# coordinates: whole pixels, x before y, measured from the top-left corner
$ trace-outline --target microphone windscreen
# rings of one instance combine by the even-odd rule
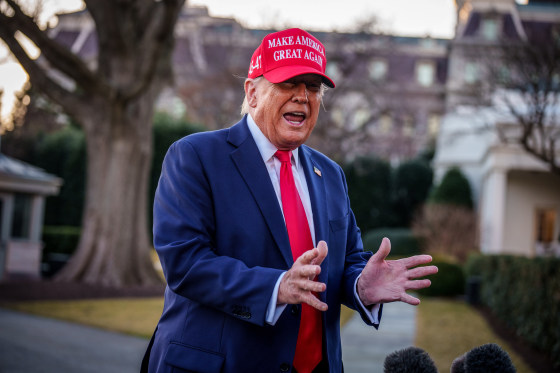
[[[465,357],[465,373],[484,373],[488,372],[499,373],[515,373],[516,369],[509,355],[498,345],[494,343],[486,344],[475,348],[468,352]]]
[[[455,359],[452,363],[450,371],[450,373],[466,373],[465,368],[465,360],[466,354],[463,354]]]
[[[386,357],[384,363],[384,373],[439,373],[433,361],[427,352],[417,347],[409,347],[404,349],[393,352]]]

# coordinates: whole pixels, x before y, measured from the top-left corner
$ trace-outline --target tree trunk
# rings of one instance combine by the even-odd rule
[[[67,265],[59,273],[55,279],[63,281],[77,281],[111,286],[148,285],[162,282],[151,261],[147,222],[148,181],[152,154],[152,139],[151,124],[153,112],[154,87],[132,103],[119,105],[100,98],[97,105],[92,105],[93,111],[85,114],[82,120],[86,132],[88,161],[86,200],[81,238],[76,252]]]

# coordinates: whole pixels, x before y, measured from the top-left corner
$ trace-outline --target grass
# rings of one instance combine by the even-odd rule
[[[417,329],[415,345],[427,351],[436,363],[440,372],[447,372],[455,358],[475,347],[487,343],[497,343],[510,355],[519,373],[534,373],[511,348],[508,343],[495,335],[483,317],[475,310],[463,302],[429,298],[424,298],[417,310]],[[92,300],[16,302],[3,304],[4,307],[29,313],[71,321],[100,328],[121,332],[146,338],[150,337],[157,323],[163,307],[163,298],[143,298]],[[355,312],[343,306],[341,312],[341,325],[345,324]]]
[[[518,373],[534,373],[513,350],[507,342],[495,335],[483,317],[475,310],[463,302],[429,298],[423,298],[417,314],[417,329],[415,345],[427,351],[435,362],[439,372],[448,372],[454,359],[475,347],[488,343],[495,343],[499,345],[510,355]]]
[[[163,297],[153,298],[133,298],[90,300],[60,301],[40,301],[5,303],[1,306],[15,310],[53,318],[71,321],[87,325],[147,338],[151,337],[163,309]]]

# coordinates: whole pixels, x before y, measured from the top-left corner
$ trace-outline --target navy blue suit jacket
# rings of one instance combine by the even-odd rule
[[[292,266],[293,262],[289,241],[282,213],[266,168],[244,117],[240,122],[228,129],[191,135],[178,141],[171,146],[165,158],[154,204],[154,244],[160,258],[167,282],[164,310],[154,335],[149,360],[149,371],[154,372],[188,371],[203,372],[274,372],[291,367],[298,333],[301,305],[288,305],[274,326],[265,323],[267,306],[278,277]],[[325,240],[328,246],[328,255],[323,263],[319,281],[326,283],[326,291],[318,296],[330,306],[323,314],[324,348],[331,372],[342,372],[339,318],[341,303],[359,310],[353,294],[355,281],[372,253],[364,253],[359,230],[349,204],[344,174],[339,166],[317,151],[302,145],[299,154],[308,185],[313,213],[316,241]]]

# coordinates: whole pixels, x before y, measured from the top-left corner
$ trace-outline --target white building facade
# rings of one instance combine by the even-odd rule
[[[560,256],[560,177],[550,172],[548,165],[527,152],[519,145],[505,142],[498,137],[497,127],[516,131],[515,121],[507,111],[500,109],[494,94],[493,106],[484,106],[477,102],[465,87],[477,89],[477,81],[481,76],[480,56],[475,55],[482,49],[474,49],[472,45],[488,45],[499,40],[502,32],[513,32],[524,36],[524,26],[539,21],[560,23],[560,6],[552,4],[520,6],[513,0],[468,0],[457,1],[458,11],[457,34],[451,45],[446,100],[446,114],[442,120],[434,162],[436,181],[451,167],[459,167],[470,181],[475,205],[478,210],[481,252],[491,254],[504,253],[530,256],[551,255]],[[558,111],[557,107],[551,110]]]

